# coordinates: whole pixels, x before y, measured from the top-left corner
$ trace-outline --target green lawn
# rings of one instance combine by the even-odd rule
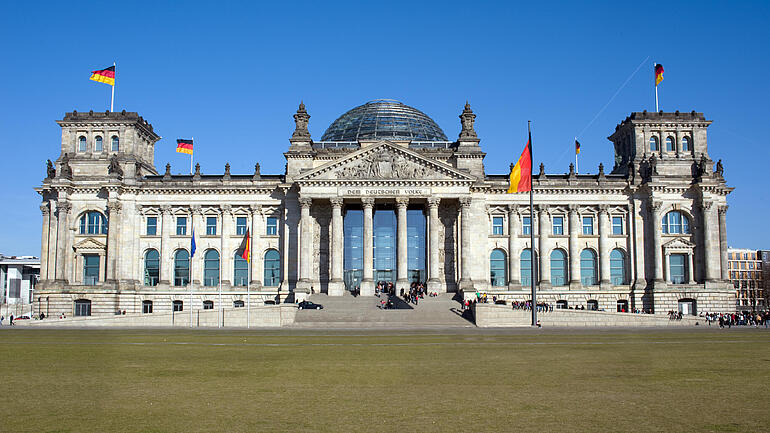
[[[770,431],[770,330],[719,329],[638,331],[453,331],[445,333],[256,331],[81,330],[2,329],[0,336],[2,406],[0,432],[70,432],[175,431],[180,432],[345,431],[566,431],[698,431]]]

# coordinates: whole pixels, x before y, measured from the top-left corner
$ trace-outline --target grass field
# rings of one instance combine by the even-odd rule
[[[3,329],[0,333],[0,353],[2,357],[0,431],[5,432],[140,432],[383,431],[572,431],[770,431],[770,331],[750,329],[734,330],[580,331],[448,331],[444,333],[261,331],[82,330]]]

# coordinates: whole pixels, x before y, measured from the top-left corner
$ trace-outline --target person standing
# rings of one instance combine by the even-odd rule
[[[14,322],[14,317],[12,313],[9,317],[9,326],[14,326],[13,320]]]

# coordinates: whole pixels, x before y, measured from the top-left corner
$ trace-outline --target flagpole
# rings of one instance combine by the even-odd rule
[[[192,245],[194,242],[194,227],[192,219],[191,221],[192,241],[191,241],[190,268],[189,282],[188,282],[190,289],[190,328],[194,327],[193,326],[193,278],[194,272],[193,274],[194,258],[194,250],[192,249]]]
[[[531,274],[532,322],[532,326],[537,326],[537,309],[535,277],[536,275],[535,269],[536,263],[535,257],[534,236],[535,219],[534,218],[534,202],[533,197],[534,183],[532,177],[532,165],[533,160],[531,132],[531,121],[528,121],[528,138],[530,158],[530,223],[531,267]],[[539,230],[543,230],[540,226]]]
[[[224,253],[223,236],[224,238],[224,220],[226,214],[222,213],[222,235],[220,238],[220,249],[221,253],[220,255],[219,278],[219,307],[218,324],[218,328],[221,328],[223,324],[223,319],[222,296],[222,278],[221,280],[222,273],[221,258]]]
[[[251,242],[249,237],[248,243],[249,241],[249,260],[247,260],[247,328],[251,327],[250,326],[250,292],[251,270],[251,266],[252,252],[251,254],[252,247]],[[253,221],[252,226],[253,228]]]
[[[115,76],[113,79],[113,83],[111,93],[111,99],[110,112],[114,112],[114,92],[115,88],[116,68],[116,62],[114,62],[113,65],[115,67],[115,71],[114,72]]]
[[[655,85],[655,102],[656,110],[654,111],[658,112],[659,110],[658,98],[657,83],[656,78],[657,80],[657,76],[656,75],[654,79]],[[653,67],[654,71],[655,71],[657,63],[653,62]]]
[[[193,172],[193,158],[194,146],[194,137],[191,137],[191,141],[193,142],[193,148],[192,152],[190,153],[190,173],[192,176]]]

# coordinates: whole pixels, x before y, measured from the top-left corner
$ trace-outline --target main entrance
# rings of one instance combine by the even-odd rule
[[[372,259],[373,278],[375,282],[383,281],[396,283],[398,264],[398,227],[396,209],[393,203],[379,203],[374,206],[372,218]],[[346,290],[350,291],[359,288],[363,277],[364,259],[364,212],[359,204],[346,204],[343,223],[344,241],[344,281]],[[407,259],[406,257],[407,277],[410,282],[425,282],[427,274],[426,269],[426,218],[422,204],[407,208],[406,229]]]

